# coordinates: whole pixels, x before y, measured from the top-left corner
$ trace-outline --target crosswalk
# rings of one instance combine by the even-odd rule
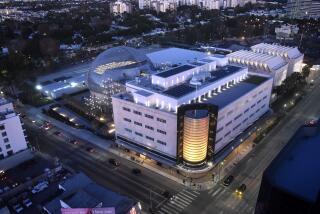
[[[178,194],[174,196],[160,207],[156,213],[159,214],[178,214],[183,213],[183,210],[187,208],[200,194],[200,192],[193,190],[188,189],[184,189],[184,190],[178,193]]]
[[[214,188],[208,191],[208,194],[212,197],[214,197],[220,194],[223,194],[226,190],[227,189],[221,186],[217,187],[219,188]]]

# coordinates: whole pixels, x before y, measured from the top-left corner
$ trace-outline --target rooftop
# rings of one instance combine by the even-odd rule
[[[199,89],[210,84],[235,73],[242,69],[241,67],[233,66],[228,65],[223,67],[217,68],[217,70],[213,71],[210,72],[211,76],[208,78],[206,80],[202,85],[198,86],[198,90]],[[187,82],[184,83],[176,86],[171,87],[161,93],[171,96],[175,98],[179,98],[184,96],[196,90],[196,86],[191,85]]]
[[[216,95],[206,101],[208,103],[210,103],[218,106],[219,108],[220,109],[226,106],[234,101],[238,99],[242,96],[246,94],[264,82],[270,78],[259,76],[253,75],[249,75],[248,78],[241,82],[236,84],[225,90],[223,92]]]
[[[290,193],[310,202],[315,202],[319,196],[320,192],[320,158],[319,154],[320,148],[320,119],[314,127],[303,126],[299,128],[291,139],[272,162],[266,170],[264,174],[269,180],[274,185]],[[316,131],[314,136],[306,136],[305,131]],[[312,129],[307,130],[308,128]]]
[[[178,74],[191,69],[194,68],[195,68],[195,66],[187,65],[184,65],[177,67],[155,74],[157,76],[165,78],[168,77]]]
[[[117,214],[124,214],[129,212],[136,202],[128,198],[117,193],[111,191],[95,183],[88,177],[82,173],[78,173],[61,184],[60,183],[60,187],[64,190],[61,195],[60,195],[44,206],[48,210],[53,214],[60,213],[61,206],[60,201],[61,200],[68,204],[72,208],[92,208],[97,207],[97,205],[101,204],[101,207],[114,207]]]
[[[201,59],[207,57],[206,53],[186,49],[178,48],[167,48],[162,50],[147,54],[147,56],[151,61],[152,63],[157,64],[185,64],[191,61],[196,61],[197,59]]]
[[[298,49],[297,47],[291,47],[274,44],[261,43],[251,47],[251,48],[253,51],[257,51],[265,53],[272,55],[278,55],[292,59],[294,59],[300,57],[302,54]]]

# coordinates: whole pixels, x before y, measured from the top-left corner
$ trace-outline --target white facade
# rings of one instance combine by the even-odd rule
[[[288,65],[287,76],[289,76],[294,72],[298,72],[300,73],[302,71],[304,55],[299,51],[297,47],[291,47],[283,46],[275,44],[260,43],[251,47],[252,51],[256,52],[257,53],[262,53],[267,54],[271,56],[276,56],[280,57],[285,61],[289,64]]]
[[[216,62],[209,60],[205,61],[200,59],[195,63],[189,63],[188,66],[184,65],[146,77],[127,82],[127,92],[113,96],[113,105],[114,121],[116,129],[117,142],[126,147],[124,141],[129,142],[140,152],[145,153],[139,149],[155,152],[159,156],[173,160],[177,158],[177,113],[179,106],[186,105],[192,103],[206,103],[218,106],[218,117],[216,141],[214,154],[218,152],[268,110],[273,80],[269,75],[265,75],[250,73],[247,68],[243,68],[232,66],[216,67]],[[264,79],[259,83],[253,83],[252,78]],[[172,85],[162,84],[173,81]]]
[[[27,149],[27,143],[25,138],[26,138],[24,131],[26,131],[22,127],[22,125],[19,117],[14,111],[14,109],[12,103],[11,103],[6,100],[2,98],[0,98],[0,152],[0,159],[2,159],[6,157],[14,154],[20,151]]]
[[[113,14],[117,14],[130,13],[132,12],[132,6],[130,2],[125,2],[120,0],[116,0],[118,1],[112,2],[110,4],[110,10]]]
[[[298,34],[299,28],[297,25],[286,24],[284,25],[279,26],[281,27],[277,27],[275,28],[276,38],[279,40],[293,40],[294,35]]]
[[[248,66],[249,70],[250,71],[264,74],[268,74],[273,76],[274,84],[274,86],[279,86],[287,76],[288,64],[288,63],[284,61],[281,57],[277,56],[274,56],[263,53],[254,52],[252,51],[240,50],[227,55],[228,59],[229,59],[229,63],[242,66]]]

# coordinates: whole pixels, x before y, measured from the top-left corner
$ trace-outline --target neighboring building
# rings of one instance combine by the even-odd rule
[[[320,148],[320,119],[318,122],[313,121],[299,128],[291,139],[263,173],[260,189],[256,206],[255,214],[271,214],[293,213],[316,214],[320,213],[320,158],[319,154]]]
[[[28,145],[26,139],[25,129],[22,127],[22,123],[19,116],[15,112],[12,103],[8,101],[3,98],[0,98],[0,134],[1,132],[0,139],[0,159],[3,159],[16,153],[27,149]]]
[[[224,8],[233,8],[237,6],[243,6],[247,3],[251,2],[252,3],[256,3],[256,0],[139,0],[139,9],[144,9],[148,8],[156,10],[158,12],[165,12],[168,10],[175,10],[178,6],[189,5],[187,6],[195,5],[201,8],[206,10],[210,10]]]
[[[284,25],[279,26],[281,27],[277,27],[275,28],[276,38],[278,40],[293,40],[295,35],[298,34],[299,28],[297,25],[286,24]]]
[[[110,9],[111,13],[116,14],[131,13],[132,11],[132,4],[130,2],[118,0],[114,2],[111,2],[110,5]]]
[[[274,86],[279,86],[286,77],[287,76],[288,64],[282,58],[278,56],[274,56],[263,53],[256,53],[252,51],[240,50],[227,55],[230,64],[241,66],[245,66],[248,67],[249,71],[258,73],[267,74],[273,76]]]
[[[301,19],[306,18],[308,19],[313,18],[319,18],[320,16],[320,3],[319,1],[311,0],[288,0],[286,10],[287,8],[287,15],[291,18]]]
[[[206,57],[145,77],[130,81],[126,83],[127,92],[114,95],[112,99],[114,120],[116,131],[116,142],[120,145],[140,153],[165,164],[195,167],[203,167],[215,157],[235,138],[269,110],[269,104],[273,79],[268,75],[250,73],[247,68],[232,66],[216,67],[218,58]]]
[[[88,177],[84,173],[79,173],[59,184],[59,189],[61,190],[61,194],[56,196],[56,197],[46,204],[44,205],[43,209],[49,214],[72,213],[91,213],[88,211],[97,211],[92,213],[105,213],[127,214],[129,213],[140,214],[141,210],[140,203],[121,195],[103,187],[95,183]]]
[[[297,47],[292,47],[282,46],[277,44],[273,44],[261,43],[251,47],[252,51],[259,53],[267,54],[271,56],[276,56],[280,57],[285,61],[288,63],[287,76],[289,76],[294,72],[298,72],[300,73],[302,71],[304,54],[303,54],[299,51]]]

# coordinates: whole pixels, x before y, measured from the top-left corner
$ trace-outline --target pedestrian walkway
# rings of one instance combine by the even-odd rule
[[[184,213],[183,211],[194,201],[195,201],[200,194],[200,192],[193,190],[188,189],[184,189],[176,195],[175,195],[169,200],[157,209],[156,214],[177,214]]]

